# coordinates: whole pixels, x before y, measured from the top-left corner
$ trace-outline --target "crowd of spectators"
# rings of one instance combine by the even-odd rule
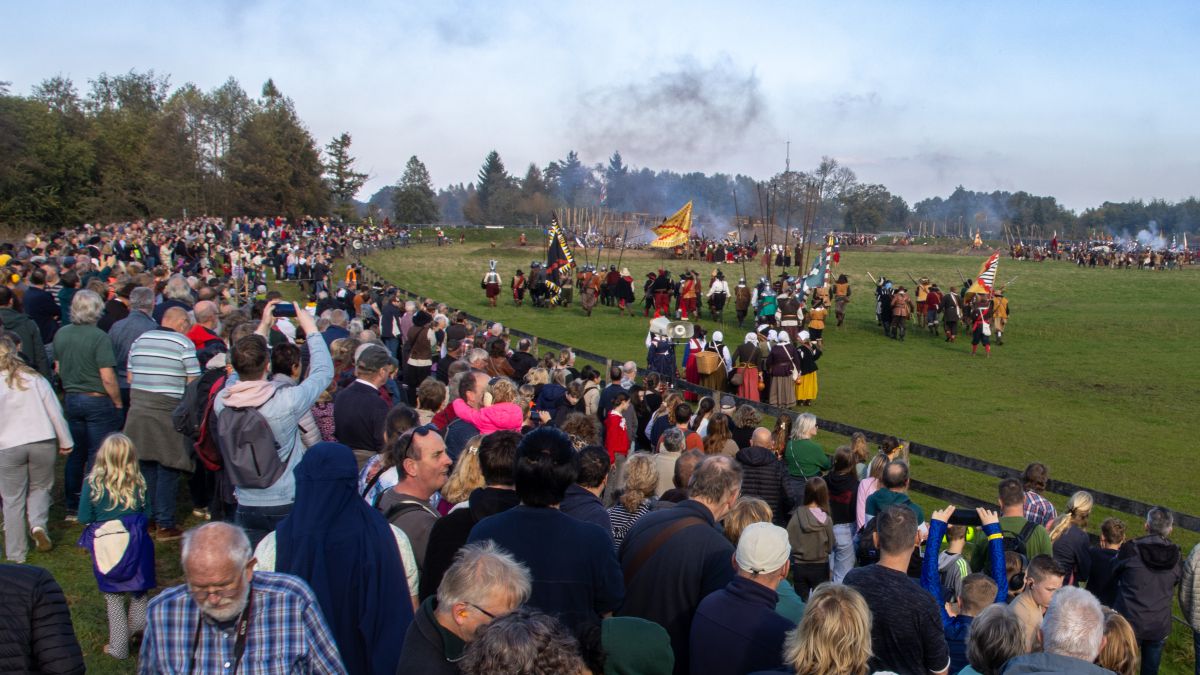
[[[904,444],[888,438],[873,452],[862,438],[827,452],[811,414],[786,416],[769,429],[755,410],[727,396],[690,402],[653,373],[641,379],[636,363],[615,364],[608,373],[577,367],[570,351],[538,354],[528,341],[513,342],[500,324],[476,325],[433,300],[406,300],[394,289],[331,281],[329,264],[347,237],[325,224],[252,221],[229,225],[208,219],[187,223],[144,223],[27,240],[0,255],[7,277],[0,289],[0,408],[8,421],[0,429],[0,488],[8,565],[0,566],[0,670],[80,673],[83,662],[61,591],[47,572],[24,565],[30,546],[50,550],[50,503],[61,497],[69,527],[79,527],[108,610],[110,657],[121,659],[137,650],[139,673],[276,669],[319,673],[804,673],[1156,673],[1171,626],[1174,599],[1197,630],[1198,546],[1186,559],[1172,539],[1173,515],[1163,507],[1149,510],[1140,538],[1111,517],[1100,525],[1098,546],[1089,539],[1092,496],[1079,491],[1058,512],[1045,495],[1049,470],[1039,463],[997,485],[995,509],[925,511],[909,494],[911,469]],[[282,302],[278,292],[239,293],[246,254],[263,255],[263,274],[311,282],[312,308]],[[183,584],[157,591],[155,544],[182,539]],[[59,497],[54,496],[56,452],[66,458]]]

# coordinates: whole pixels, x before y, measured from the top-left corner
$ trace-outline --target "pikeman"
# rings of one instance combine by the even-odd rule
[[[1006,326],[1010,311],[1008,299],[1003,295],[1004,286],[997,287],[991,302],[991,310],[990,314],[991,318],[992,328],[995,335],[995,341],[997,345],[1003,345],[1003,332]]]
[[[752,291],[747,285],[744,277],[739,279],[738,283],[734,289],[735,308],[738,327],[743,326],[744,320],[747,314],[751,301]]]
[[[715,277],[712,281],[707,293],[707,300],[710,310],[710,314],[713,321],[718,321],[723,323],[723,309],[727,301],[729,293],[729,287],[722,271],[716,269]]]
[[[501,279],[496,270],[497,264],[497,260],[489,260],[489,270],[483,277],[481,281],[481,288],[484,290],[489,303],[493,307],[497,307],[497,298],[500,293]]]
[[[673,285],[670,279],[670,272],[664,269],[660,269],[657,276],[651,286],[651,292],[653,293],[655,314],[654,312],[654,318],[670,315],[670,300],[673,290]]]
[[[780,328],[788,334],[792,344],[796,344],[801,322],[801,301],[792,292],[792,283],[785,283],[782,288],[776,304]]]
[[[842,326],[844,321],[846,304],[850,301],[851,293],[851,288],[846,274],[840,274],[834,285],[834,290],[835,312],[838,327]]]
[[[926,277],[921,277],[918,281],[915,290],[915,294],[917,317],[922,318],[925,316],[927,297],[931,286],[930,279]]]
[[[512,279],[510,284],[513,294],[514,304],[518,306],[522,306],[527,284],[527,280],[522,270],[518,269]]]

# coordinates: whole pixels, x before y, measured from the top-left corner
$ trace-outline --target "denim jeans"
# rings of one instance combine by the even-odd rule
[[[831,572],[831,578],[834,583],[841,583],[846,574],[855,567],[854,531],[856,526],[854,522],[844,524],[834,524],[833,529],[835,544],[830,558]]]
[[[175,526],[176,497],[178,488],[179,471],[153,461],[139,461],[141,469],[147,488],[147,494],[151,509],[151,520],[157,524],[159,528],[171,528]]]
[[[90,470],[98,447],[109,434],[120,430],[120,415],[108,396],[96,397],[79,394],[67,394],[65,398],[65,417],[74,441],[73,450],[67,459],[64,474],[64,485],[66,509],[71,514],[77,513],[82,484],[86,474]]]
[[[383,338],[384,344],[390,354],[395,357],[399,358],[400,339],[397,337]]]
[[[1165,638],[1162,640],[1139,640],[1139,646],[1141,653],[1142,659],[1140,671],[1141,675],[1157,675],[1159,668],[1166,640]]]
[[[276,527],[290,512],[292,508],[292,504],[276,506],[247,506],[238,504],[234,521],[245,530],[252,547],[256,547],[261,540],[269,533],[274,531]]]

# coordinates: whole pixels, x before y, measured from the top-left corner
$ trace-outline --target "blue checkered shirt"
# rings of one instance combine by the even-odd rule
[[[313,593],[302,579],[282,573],[255,572],[252,580],[253,608],[248,630],[245,651],[237,672],[246,675],[264,673],[346,673],[339,653]],[[202,620],[198,605],[192,598],[185,584],[167,589],[150,602],[137,672],[145,674],[229,673],[231,668],[236,635],[233,620],[223,627],[207,619]],[[194,655],[190,654],[197,624],[203,620],[200,639]]]

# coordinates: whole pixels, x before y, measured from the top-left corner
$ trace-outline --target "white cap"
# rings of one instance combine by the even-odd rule
[[[778,340],[778,334],[776,330],[770,330],[767,334],[768,341],[775,342]]]
[[[791,552],[787,531],[783,528],[766,522],[757,522],[751,524],[744,529],[740,538],[735,555],[735,561],[742,570],[756,575],[775,572],[782,568],[788,560]]]
[[[715,342],[723,342],[723,333],[720,331],[714,331],[712,334],[712,340]]]
[[[810,333],[806,330],[801,330],[798,335],[799,340],[806,341],[810,339]]]
[[[790,335],[785,331],[779,331],[777,337],[779,344],[790,344]]]

